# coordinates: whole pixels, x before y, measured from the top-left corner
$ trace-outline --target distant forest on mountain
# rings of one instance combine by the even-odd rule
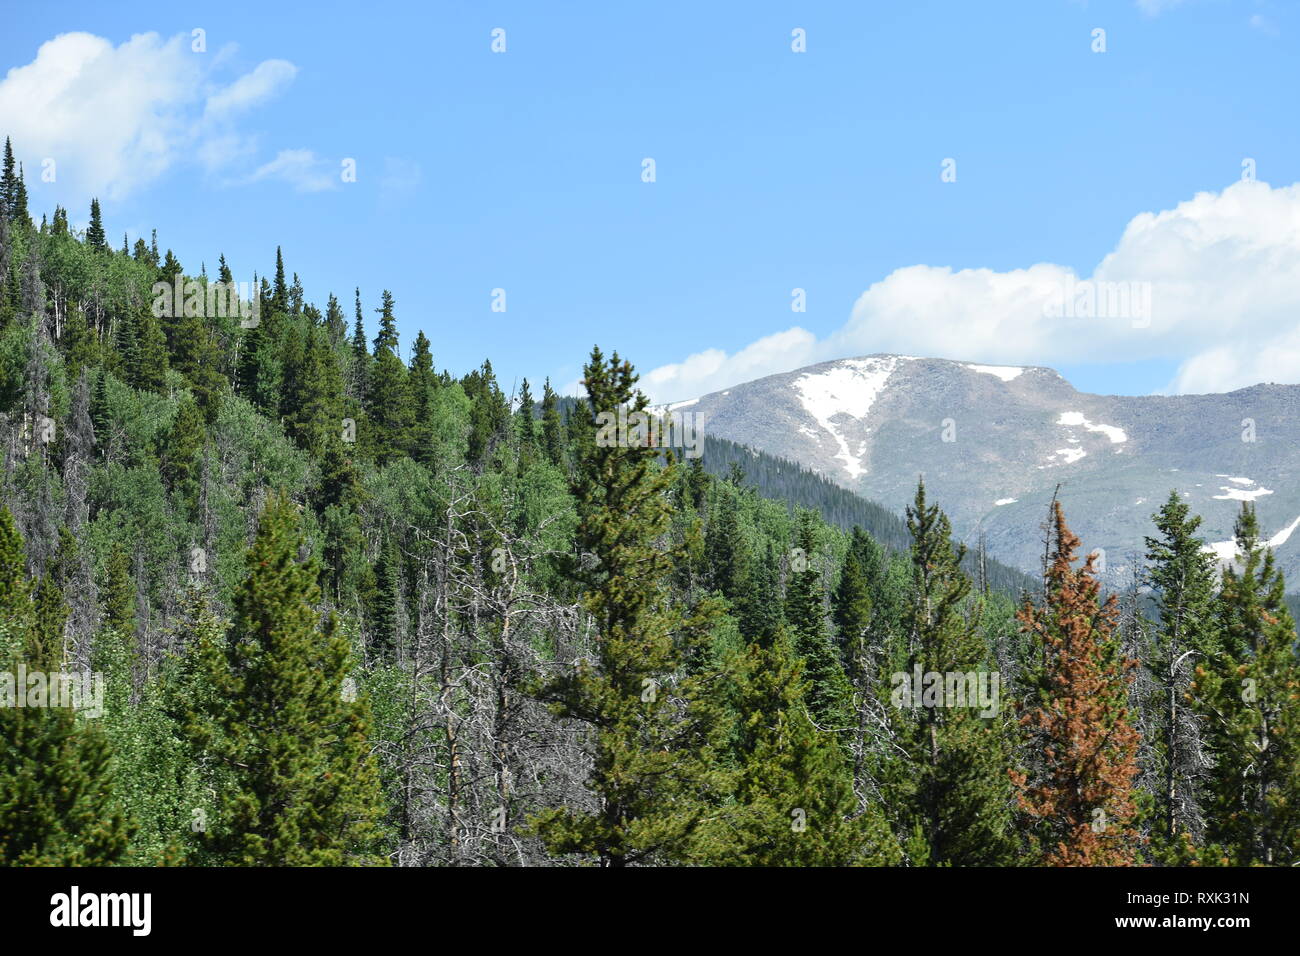
[[[949,520],[921,483],[902,518],[797,465],[706,435],[699,458],[599,436],[599,413],[650,408],[626,359],[594,347],[584,368],[584,398],[561,399],[546,380],[503,391],[489,361],[461,375],[437,367],[437,326],[400,348],[395,297],[343,288],[312,301],[270,236],[266,263],[184,263],[156,237],[114,240],[95,201],[83,235],[61,207],[33,221],[22,176],[6,140],[0,205],[0,862],[10,865],[883,865],[1293,865],[1300,862],[1300,672],[1284,585],[1247,503],[1237,524],[1241,560],[1220,574],[1177,493],[1154,514],[1143,577],[1124,593],[1103,594],[1062,500],[1044,515],[1043,575],[1026,576],[954,541]],[[102,713],[61,703],[39,688],[61,673],[102,677]],[[245,298],[211,296],[262,265]]]

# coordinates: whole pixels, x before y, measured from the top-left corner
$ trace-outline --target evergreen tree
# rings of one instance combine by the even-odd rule
[[[107,251],[106,235],[102,221],[99,203],[97,199],[92,199],[90,209],[90,221],[86,235],[87,244],[93,249],[100,251]]]
[[[1210,848],[1202,856],[1203,862],[1224,862],[1232,866],[1300,864],[1300,667],[1296,655],[1296,628],[1286,602],[1284,575],[1275,566],[1272,550],[1261,539],[1253,505],[1244,503],[1234,531],[1241,567],[1226,566],[1217,603],[1222,642],[1195,671],[1191,692],[1213,765],[1207,784],[1205,839]]]
[[[22,165],[20,162],[18,176],[14,191],[14,199],[11,217],[13,221],[25,227],[30,225],[30,215],[28,209],[28,198]]]
[[[544,383],[542,410],[542,440],[546,455],[551,462],[558,467],[565,467],[565,445],[564,426],[559,413],[557,395],[552,388],[548,377]]]
[[[183,311],[174,321],[171,348],[171,365],[183,375],[206,422],[210,424],[216,421],[226,380],[221,371],[221,354],[217,340],[203,317],[187,315]]]
[[[1093,554],[1076,570],[1073,565],[1079,540],[1067,527],[1060,503],[1054,500],[1044,608],[1025,602],[1017,617],[1035,641],[1038,657],[1034,673],[1034,691],[1021,720],[1036,767],[1014,773],[1021,808],[1028,818],[1033,853],[1049,866],[1127,866],[1136,863],[1139,838],[1135,828],[1136,808],[1133,791],[1138,741],[1128,708],[1129,671],[1137,662],[1123,657],[1114,634],[1116,602],[1114,594],[1099,604],[1099,585],[1093,574]]]
[[[54,706],[47,696],[42,705],[30,697],[23,708],[6,698],[0,712],[0,866],[106,866],[124,861],[133,828],[123,815],[115,795],[110,746],[91,720],[79,718],[69,706]],[[40,672],[48,694],[50,682],[62,665],[62,649],[52,637],[61,630],[66,608],[50,575],[44,577],[34,605],[30,598],[22,541],[8,508],[0,507],[0,649],[5,652],[0,669],[0,696],[39,694],[31,673]]]
[[[411,395],[411,420],[410,454],[417,461],[427,466],[433,464],[435,449],[435,439],[433,425],[433,392],[436,386],[429,340],[421,330],[416,339],[411,356],[408,377],[408,384]]]
[[[3,156],[3,164],[0,168],[0,216],[12,219],[16,197],[17,178],[15,172],[15,160],[10,139],[6,137]]]
[[[127,355],[127,373],[129,383],[135,388],[161,394],[166,391],[166,376],[168,365],[166,338],[159,320],[147,306],[140,311],[133,325],[134,336]]]
[[[802,662],[809,685],[807,697],[809,711],[817,726],[824,732],[841,732],[851,725],[851,689],[828,632],[825,588],[823,578],[823,561],[818,544],[814,513],[805,510],[800,513],[796,547],[791,556],[791,570],[785,605],[785,616],[792,633],[795,650]]]
[[[833,737],[817,729],[809,719],[800,665],[787,633],[781,628],[767,640],[751,644],[732,666],[731,704],[737,717],[735,745],[739,760],[728,803],[701,828],[695,852],[697,861],[710,865],[807,866],[892,865],[900,861],[898,849],[875,806],[857,816],[852,781]]]
[[[965,608],[972,584],[960,567],[965,548],[952,545],[950,520],[937,505],[928,504],[923,480],[907,513],[907,526],[913,542],[910,554],[911,578],[902,623],[906,652],[901,681],[895,673],[889,715],[894,736],[893,759],[885,761],[880,789],[914,865],[1004,865],[1015,859],[1011,792],[1006,772],[1000,708],[1000,676],[989,667],[987,650]],[[855,555],[856,589],[863,595],[846,601],[845,614],[850,626],[860,628],[866,585]]]
[[[1198,657],[1213,653],[1217,640],[1214,616],[1214,568],[1196,532],[1202,520],[1193,514],[1177,492],[1173,491],[1153,519],[1160,537],[1145,537],[1148,578],[1159,616],[1159,626],[1144,663],[1155,685],[1156,699],[1148,702],[1148,710],[1154,717],[1152,749],[1154,759],[1156,832],[1166,846],[1198,816],[1195,777],[1199,774],[1197,729],[1189,707],[1184,706],[1190,675]]]
[[[389,290],[383,290],[379,331],[374,342],[374,359],[370,384],[368,420],[372,423],[373,446],[376,460],[381,466],[401,457],[408,449],[414,418],[414,411],[411,394],[407,383],[407,369],[397,354],[398,340],[393,310],[393,299]]]
[[[384,862],[377,854],[378,822],[385,812],[377,774],[367,739],[368,705],[363,701],[348,702],[344,684],[350,667],[348,647],[331,614],[322,621],[315,609],[320,600],[315,560],[299,561],[303,541],[293,504],[274,497],[267,504],[248,558],[249,574],[234,594],[234,621],[226,644],[210,641],[198,649],[200,670],[214,695],[190,712],[186,726],[195,744],[226,770],[230,779],[220,794],[218,819],[202,841],[211,862],[232,865],[370,865]]]
[[[578,507],[577,549],[582,558],[572,572],[584,592],[583,606],[595,630],[594,661],[583,660],[538,688],[556,715],[588,724],[595,737],[590,787],[597,799],[594,809],[550,808],[535,816],[533,826],[552,852],[589,855],[608,868],[685,855],[704,808],[702,796],[711,786],[714,724],[706,716],[705,684],[701,677],[677,677],[682,660],[692,655],[703,621],[687,621],[666,599],[673,558],[655,545],[669,525],[673,467],[658,468],[658,450],[635,443],[592,440],[581,446],[573,488]],[[649,402],[635,388],[633,368],[614,354],[608,362],[597,347],[585,367],[586,415],[616,414],[620,406],[643,412]],[[682,715],[673,697],[685,703]]]
[[[206,439],[202,414],[197,405],[190,397],[184,396],[178,405],[176,414],[161,452],[160,469],[165,481],[174,494],[183,514],[193,515],[198,504],[201,457]]]
[[[358,401],[366,401],[369,395],[370,367],[372,363],[365,331],[359,288],[356,288],[354,327],[352,339],[352,360],[351,393]]]
[[[286,314],[290,311],[289,294],[281,249],[277,245],[275,272],[273,290],[271,296],[271,307],[276,313]]]

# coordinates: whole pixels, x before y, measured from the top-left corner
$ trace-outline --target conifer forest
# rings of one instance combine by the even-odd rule
[[[1033,574],[992,560],[978,541],[958,541],[946,505],[919,476],[905,514],[871,504],[800,464],[706,435],[693,455],[650,437],[673,424],[671,406],[651,406],[613,328],[582,359],[581,391],[565,397],[549,379],[499,382],[489,354],[473,369],[442,367],[436,327],[399,342],[402,301],[383,288],[304,288],[269,223],[261,262],[227,262],[217,219],[201,261],[181,261],[162,233],[131,237],[99,209],[37,209],[7,140],[0,193],[0,741],[0,863],[12,866],[276,867],[801,866],[824,867],[1287,867],[1300,864],[1300,658],[1284,578],[1251,501],[1242,501],[1234,529],[1238,560],[1219,566],[1176,482],[1151,504],[1140,569],[1124,587],[1099,577],[1091,543],[1072,531],[1068,488],[1041,515],[1041,567]]]

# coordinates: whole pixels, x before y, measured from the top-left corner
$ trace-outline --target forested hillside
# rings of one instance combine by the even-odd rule
[[[598,413],[648,407],[627,361],[594,348],[584,369],[585,400],[563,404],[547,382],[504,393],[489,362],[464,374],[437,368],[433,333],[400,343],[393,295],[304,289],[269,235],[267,263],[184,263],[155,236],[113,239],[96,201],[83,236],[61,208],[33,222],[20,172],[7,147],[0,190],[0,634],[0,861],[13,865],[963,865],[1294,864],[1300,861],[1300,674],[1283,584],[1247,504],[1237,526],[1243,560],[1219,577],[1196,537],[1197,520],[1174,493],[1153,519],[1142,589],[1104,598],[1060,501],[1044,517],[1044,577],[1031,581],[964,551],[921,485],[904,521],[793,465],[709,438],[702,458],[676,456],[638,439],[603,441]],[[76,708],[52,695],[59,672],[102,678],[102,706]],[[264,269],[240,296],[235,276]]]

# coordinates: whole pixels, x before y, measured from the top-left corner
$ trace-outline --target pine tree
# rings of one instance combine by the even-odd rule
[[[206,422],[211,424],[216,421],[227,380],[221,370],[221,353],[217,341],[204,317],[185,315],[183,309],[173,322],[170,365],[183,375]]]
[[[421,330],[413,346],[408,375],[408,385],[411,396],[412,420],[409,446],[411,457],[422,464],[431,465],[434,459],[435,447],[433,424],[433,394],[436,384],[429,340]]]
[[[347,331],[346,320],[336,296],[331,293],[328,297],[324,325],[329,337],[330,346],[337,345],[344,337]]]
[[[1261,539],[1253,505],[1244,503],[1234,530],[1241,567],[1226,567],[1217,603],[1222,642],[1195,671],[1191,693],[1213,764],[1207,785],[1205,842],[1209,845],[1201,860],[1237,866],[1300,864],[1300,667],[1296,655],[1296,629],[1286,602],[1284,575],[1275,566],[1273,552]]]
[[[519,445],[520,468],[526,468],[535,460],[537,452],[537,424],[535,420],[535,403],[526,377],[522,382],[518,406],[515,417],[517,424],[517,438]]]
[[[150,308],[146,307],[140,311],[134,325],[134,336],[127,358],[128,381],[135,388],[161,394],[166,392],[168,363],[166,338],[160,323]]]
[[[853,527],[840,578],[832,602],[832,613],[842,660],[850,673],[862,673],[866,656],[866,645],[873,618],[869,581],[864,563],[864,555],[869,546],[868,537],[860,526]]]
[[[5,652],[0,672],[0,796],[0,865],[35,866],[106,866],[124,861],[132,830],[115,797],[110,746],[91,720],[79,718],[69,706],[13,706],[12,694],[28,694],[32,672],[42,672],[47,683],[62,666],[62,650],[51,637],[61,629],[66,609],[50,575],[45,575],[34,604],[30,597],[21,537],[7,508],[0,507],[0,649]],[[22,685],[17,681],[20,671],[28,677]]]
[[[383,290],[379,331],[374,341],[374,359],[370,381],[369,406],[368,418],[372,425],[373,445],[376,461],[382,466],[406,454],[415,417],[411,393],[407,383],[407,369],[397,354],[398,339],[393,311],[393,299],[389,290]]]
[[[198,504],[201,456],[206,440],[203,417],[196,403],[186,395],[179,403],[176,414],[161,452],[160,469],[165,481],[175,497],[181,513],[192,517]]]
[[[565,447],[564,426],[558,410],[558,397],[552,388],[548,377],[544,383],[542,410],[542,442],[548,459],[558,467],[565,467]]]
[[[480,368],[466,376],[462,384],[471,401],[470,430],[466,457],[469,462],[480,469],[486,467],[495,451],[508,436],[510,413],[508,400],[499,387],[490,361],[485,360]]]
[[[694,854],[696,861],[709,865],[796,866],[894,865],[901,859],[898,849],[875,805],[858,816],[851,778],[834,738],[818,730],[809,719],[801,667],[786,630],[780,629],[764,641],[750,644],[731,667],[730,703],[736,715],[735,748],[739,762],[726,804],[701,827]]]
[[[1000,699],[1000,675],[989,667],[988,652],[966,607],[972,584],[960,568],[965,547],[952,545],[950,521],[940,508],[927,502],[923,480],[905,514],[912,543],[910,554],[911,580],[901,624],[906,643],[901,682],[895,673],[889,714],[894,746],[881,774],[883,799],[915,865],[1005,865],[1015,858],[1011,807],[1013,798],[1006,772]],[[860,629],[866,583],[855,555],[858,597],[845,605],[850,626]],[[920,707],[917,703],[917,680],[921,681]]]
[[[272,498],[265,508],[248,559],[249,573],[234,595],[234,619],[227,643],[209,642],[200,649],[200,669],[214,696],[190,713],[186,726],[194,742],[230,774],[219,800],[218,818],[203,842],[211,862],[232,865],[370,865],[384,862],[377,854],[378,822],[385,812],[377,772],[367,740],[368,704],[344,699],[351,653],[331,614],[322,621],[314,608],[320,603],[316,560],[299,561],[303,543],[294,506],[284,498]]]
[[[822,559],[818,545],[814,513],[806,510],[800,513],[796,548],[792,551],[790,576],[785,605],[785,617],[791,630],[795,649],[802,662],[809,685],[807,696],[809,712],[818,727],[825,732],[842,732],[851,725],[851,689],[835,648],[829,636]]]
[[[300,446],[318,459],[324,455],[327,445],[338,440],[341,428],[343,391],[340,371],[326,331],[318,328],[309,328],[302,353],[302,363],[295,376],[291,388],[286,388],[287,403],[285,418],[288,429]]]
[[[90,209],[90,221],[86,235],[86,242],[93,249],[100,251],[107,251],[106,235],[102,221],[99,203],[97,199],[92,199]]]
[[[14,199],[11,217],[14,222],[26,227],[30,225],[30,215],[28,209],[28,197],[22,164],[20,162],[18,176],[14,191]]]
[[[2,170],[0,170],[0,216],[11,219],[15,218],[17,195],[17,184],[18,180],[15,171],[15,159],[10,138],[6,137],[4,149]]]
[[[286,283],[286,274],[281,249],[277,245],[275,272],[273,290],[271,296],[271,307],[276,313],[287,314],[290,309],[288,287]]]
[[[1135,661],[1123,657],[1113,633],[1117,610],[1114,594],[1099,604],[1099,585],[1093,573],[1093,554],[1076,570],[1073,565],[1079,540],[1067,527],[1060,502],[1054,500],[1044,608],[1026,601],[1017,615],[1023,627],[1035,640],[1038,658],[1033,674],[1034,692],[1020,721],[1027,735],[1027,750],[1039,764],[1013,774],[1021,808],[1029,821],[1031,843],[1044,864],[1058,866],[1110,866],[1135,864],[1140,840],[1134,825],[1137,812],[1133,791],[1138,741],[1128,708],[1128,689]]]
[[[703,622],[687,620],[666,601],[673,557],[655,546],[670,522],[672,467],[658,468],[658,450],[633,442],[594,440],[582,444],[573,485],[579,517],[576,544],[582,558],[571,573],[584,591],[583,605],[595,632],[594,661],[583,660],[538,688],[556,715],[588,725],[595,737],[590,787],[596,798],[595,809],[550,808],[535,816],[533,826],[551,851],[594,857],[601,866],[616,867],[684,855],[703,812],[702,792],[711,786],[713,722],[708,721],[703,678],[679,675],[682,660],[691,656]],[[649,403],[634,387],[636,375],[615,353],[608,362],[596,347],[585,369],[586,415],[616,414],[620,406],[643,412]]]
[[[1184,706],[1191,672],[1198,658],[1214,652],[1217,640],[1214,612],[1214,572],[1211,559],[1196,534],[1202,518],[1189,514],[1189,507],[1175,490],[1153,518],[1160,537],[1145,537],[1148,578],[1159,616],[1159,626],[1144,662],[1153,680],[1157,697],[1146,708],[1155,718],[1152,748],[1159,787],[1154,788],[1157,834],[1166,846],[1198,816],[1194,779],[1199,772],[1197,729],[1189,707]]]
[[[398,640],[398,624],[397,617],[400,598],[401,559],[395,538],[388,536],[381,547],[379,557],[375,565],[375,590],[371,604],[371,645],[377,658],[383,661],[392,661],[396,656]]]
[[[352,397],[363,402],[369,397],[371,359],[364,327],[363,311],[358,287],[356,290],[354,326],[352,338],[352,357],[351,392]]]

